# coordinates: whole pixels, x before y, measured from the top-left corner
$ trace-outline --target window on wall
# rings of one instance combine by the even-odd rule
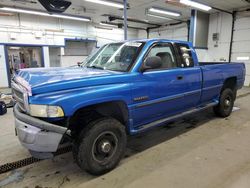
[[[96,45],[96,41],[87,41],[81,40],[77,41],[71,40],[69,40],[65,42],[65,55],[68,56],[87,56],[95,49]]]
[[[50,63],[50,67],[60,67],[61,65],[61,48],[59,47],[49,47],[49,53]]]
[[[96,48],[96,41],[86,40],[81,40],[68,39],[70,40],[66,40],[65,44],[64,51],[61,55],[60,64],[60,66],[64,67],[75,66],[79,63],[84,61]]]
[[[164,43],[159,43],[152,47],[147,56],[147,57],[151,57],[156,56],[160,57],[162,61],[162,66],[157,70],[167,69],[176,68],[177,66],[176,60],[175,60],[172,46],[170,45],[172,44]]]
[[[42,48],[40,47],[28,47],[14,46],[10,46],[7,48],[9,64],[11,76],[13,74],[20,69],[29,68],[34,68],[41,67],[43,66],[42,57]]]

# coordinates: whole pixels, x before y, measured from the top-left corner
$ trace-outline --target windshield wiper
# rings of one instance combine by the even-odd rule
[[[93,65],[94,66],[87,66],[87,68],[90,68],[103,70],[105,69],[102,67],[97,66]]]

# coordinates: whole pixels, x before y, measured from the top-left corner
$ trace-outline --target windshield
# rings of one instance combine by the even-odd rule
[[[143,46],[143,43],[139,42],[127,42],[123,43],[114,43],[108,44],[99,49],[94,55],[87,58],[83,67],[99,69],[117,71],[128,72],[131,67],[136,59],[139,53]]]

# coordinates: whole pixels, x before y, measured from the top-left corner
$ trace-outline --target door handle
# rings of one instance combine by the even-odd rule
[[[178,77],[177,75],[177,80],[183,80],[183,76],[179,75]]]

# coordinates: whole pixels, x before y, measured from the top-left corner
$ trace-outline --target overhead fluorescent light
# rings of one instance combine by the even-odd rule
[[[188,0],[180,0],[180,3],[193,7],[199,9],[206,11],[208,11],[212,9],[213,8],[204,4],[199,3],[194,1]]]
[[[240,61],[246,61],[250,60],[250,57],[246,57],[248,56],[244,57],[237,57],[237,60]]]
[[[21,13],[28,14],[43,16],[49,16],[49,14],[45,12],[42,12],[30,10],[21,9],[13,8],[5,7],[1,7],[0,10],[11,12]]]
[[[87,22],[91,21],[91,19],[86,17],[79,17],[67,15],[57,14],[51,14],[44,12],[37,11],[31,10],[20,9],[16,8],[4,7],[0,7],[0,10],[11,12],[27,14],[43,16],[59,18],[66,19],[74,20],[78,21],[82,21]]]
[[[121,3],[113,1],[98,0],[84,0],[88,2],[89,2],[103,5],[108,6],[119,8],[124,8],[124,5]]]
[[[162,16],[155,15],[153,14],[147,13],[147,16],[158,18],[167,20],[171,20],[172,19]]]
[[[181,14],[176,12],[171,11],[163,9],[152,7],[147,10],[150,12],[154,12],[155,13],[167,15],[173,16],[177,17],[182,15]]]
[[[113,30],[115,28],[109,27],[105,27],[99,26],[95,26],[96,29],[109,30]]]
[[[22,48],[20,47],[9,47],[10,50],[20,50]]]
[[[100,25],[104,26],[113,27],[118,27],[115,25],[103,22],[100,22]]]
[[[67,19],[73,20],[80,21],[88,22],[92,20],[90,18],[80,17],[71,16],[67,15],[53,14],[50,16],[58,18]]]

